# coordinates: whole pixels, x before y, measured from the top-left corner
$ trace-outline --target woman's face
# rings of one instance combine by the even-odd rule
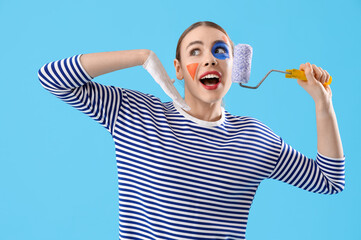
[[[175,58],[174,63],[178,80],[185,79],[185,98],[188,103],[199,101],[210,104],[220,102],[228,91],[231,85],[231,76],[233,60],[231,45],[226,35],[221,30],[206,26],[200,26],[189,32],[184,38],[181,44],[180,49],[181,63]],[[203,77],[208,76],[208,79]]]

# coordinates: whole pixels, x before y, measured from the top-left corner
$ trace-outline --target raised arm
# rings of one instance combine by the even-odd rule
[[[294,149],[289,145],[281,140],[281,150],[277,165],[272,174],[268,177],[288,183],[312,192],[327,194],[333,194],[341,192],[344,188],[345,182],[345,174],[344,169],[345,159],[335,113],[332,104],[332,93],[329,85],[323,85],[330,78],[328,73],[315,65],[308,63],[300,65],[300,70],[304,70],[308,81],[298,80],[298,84],[302,86],[312,97],[315,101],[316,111],[317,137],[317,148],[318,152],[315,161],[307,157]]]
[[[107,86],[91,81],[95,77],[113,71],[125,68],[144,64],[145,59],[148,57],[150,50],[142,50],[132,50],[75,55],[75,56],[48,63],[41,67],[38,72],[38,77],[42,86],[51,93],[60,99],[86,114],[101,124],[112,134],[119,110],[121,105],[122,95],[121,89],[113,86]]]
[[[157,56],[153,51],[145,49],[129,50],[108,52],[81,54],[61,60],[48,63],[39,69],[38,76],[40,82],[44,88],[62,100],[88,115],[103,125],[113,135],[114,126],[121,103],[122,97],[121,88],[111,86],[107,86],[91,81],[94,77],[114,71],[135,66],[142,65],[150,74],[156,82],[160,85],[167,95],[173,99],[175,103],[185,109],[190,109],[175,87]]]
[[[100,75],[119,70],[127,68],[136,66],[143,65],[150,53],[150,50],[144,49],[138,49],[136,50],[129,50],[106,52],[94,53],[84,54],[81,56],[80,61],[83,66],[85,70],[90,76],[94,78]]]
[[[329,75],[327,71],[313,64],[307,63],[300,65],[300,70],[304,70],[307,78],[307,81],[298,80],[299,85],[301,85],[311,96],[315,102],[316,115],[317,133],[317,146],[318,152],[326,156],[333,158],[343,158],[344,156],[341,139],[340,136],[335,112],[333,108],[332,99],[332,93],[331,89],[329,85],[322,85],[329,79]]]
[[[336,116],[335,112],[333,108],[332,102],[322,104],[324,103],[316,103],[315,110],[316,108],[317,139],[318,137],[317,144],[317,148],[320,153],[327,156],[335,158],[341,158],[344,156],[343,149],[338,127]]]
[[[146,69],[153,78],[161,87],[166,94],[177,104],[186,110],[191,110],[172,83],[174,83],[174,79],[170,79],[170,78],[157,56],[153,51],[145,49],[141,49],[139,50],[126,50],[122,51],[106,52],[85,54],[81,56],[80,60],[86,72],[93,78],[100,75],[114,71],[130,67],[141,65]]]

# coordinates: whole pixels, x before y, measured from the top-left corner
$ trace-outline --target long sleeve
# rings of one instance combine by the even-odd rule
[[[48,63],[41,67],[38,72],[38,77],[42,86],[51,93],[60,99],[86,114],[102,125],[113,135],[114,127],[122,100],[122,89],[112,86],[107,86],[91,81],[93,79],[84,69],[81,64],[80,59],[81,54],[67,58]]]
[[[317,153],[316,160],[309,158],[299,152],[286,143],[280,137],[281,145],[281,149],[277,164],[274,169],[269,178],[285,182],[308,191],[323,194],[335,194],[340,192],[344,189],[345,181],[345,175],[344,168],[345,156],[342,158],[332,158],[322,155],[318,151]]]

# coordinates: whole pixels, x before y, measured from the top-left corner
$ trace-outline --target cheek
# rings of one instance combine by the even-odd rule
[[[198,63],[194,63],[186,65],[188,71],[193,80],[194,80],[194,79],[198,65],[200,64]]]

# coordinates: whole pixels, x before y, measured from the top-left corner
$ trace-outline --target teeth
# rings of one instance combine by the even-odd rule
[[[219,78],[219,76],[214,74],[207,74],[207,75],[201,78],[201,79],[212,78]]]

